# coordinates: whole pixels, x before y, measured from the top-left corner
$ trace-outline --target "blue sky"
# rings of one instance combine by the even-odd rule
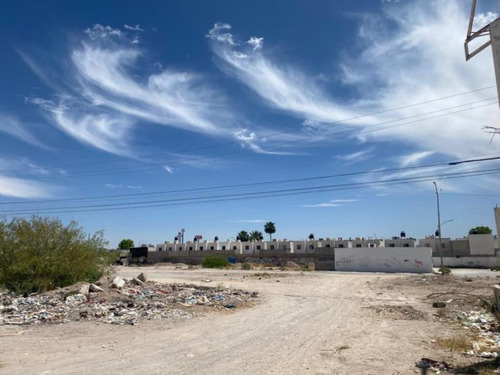
[[[494,228],[493,209],[499,199],[498,161],[449,165],[445,162],[487,156],[500,156],[500,140],[484,132],[483,126],[500,126],[492,56],[489,49],[466,63],[462,52],[470,4],[460,0],[434,1],[280,1],[158,1],[82,2],[54,1],[3,2],[0,6],[0,128],[0,215],[55,215],[66,221],[77,220],[89,233],[103,228],[111,247],[127,236],[139,242],[156,243],[172,239],[180,228],[186,228],[186,239],[201,233],[205,238],[232,238],[240,230],[263,230],[264,221],[275,221],[279,238],[303,239],[312,232],[318,237],[395,236],[402,230],[415,238],[432,234],[436,228],[436,206],[433,180],[441,190],[442,216],[444,236],[463,237],[471,226],[486,225]],[[477,27],[498,18],[496,3],[485,1],[478,6]]]

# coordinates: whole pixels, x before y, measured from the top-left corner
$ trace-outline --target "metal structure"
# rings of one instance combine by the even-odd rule
[[[438,244],[440,252],[440,266],[442,274],[444,274],[443,263],[443,259],[442,238],[441,225],[440,214],[440,210],[439,191],[436,182],[434,181],[433,183],[435,187],[435,189],[437,200],[437,206],[438,226],[438,240],[439,238]]]
[[[500,18],[498,18],[492,22],[484,26],[477,31],[473,31],[473,27],[476,9],[477,0],[472,0],[471,10],[466,38],[464,44],[466,62],[491,45],[493,54],[494,64],[497,84],[497,88],[500,98]],[[476,39],[477,38],[485,37],[489,38],[477,47],[471,49],[470,43]]]
[[[471,12],[470,15],[466,39],[464,44],[466,61],[467,61],[479,53],[486,48],[491,45],[491,38],[483,43],[482,45],[476,48],[471,52],[469,48],[469,44],[475,39],[479,37],[485,37],[490,36],[490,24],[487,25],[476,31],[473,31],[473,27],[475,15],[477,0],[472,0]]]

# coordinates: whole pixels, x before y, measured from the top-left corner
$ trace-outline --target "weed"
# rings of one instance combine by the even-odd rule
[[[222,268],[227,267],[229,263],[227,257],[226,257],[222,255],[208,255],[203,259],[202,263],[202,267],[205,268]]]
[[[444,275],[447,275],[452,273],[451,269],[448,267],[441,267],[443,268],[439,268],[439,272]]]
[[[246,262],[242,264],[241,267],[242,270],[250,270],[251,268],[251,267],[250,263],[246,263]]]
[[[452,351],[462,351],[460,352],[471,350],[472,346],[470,341],[468,337],[464,335],[457,335],[457,336],[445,338],[440,338],[436,339],[437,344],[443,348],[448,349]]]

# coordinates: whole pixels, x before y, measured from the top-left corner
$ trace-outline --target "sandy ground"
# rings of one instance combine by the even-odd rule
[[[223,313],[208,313],[186,321],[143,321],[137,326],[117,326],[88,322],[75,322],[57,325],[37,325],[24,327],[0,326],[0,374],[296,374],[415,374],[415,362],[423,357],[444,358],[448,354],[430,342],[434,337],[453,334],[457,328],[434,317],[436,311],[425,297],[431,292],[423,280],[434,276],[360,273],[266,271],[266,275],[256,275],[256,271],[240,271],[176,270],[166,267],[130,268],[120,267],[117,274],[129,278],[144,270],[150,280],[165,282],[188,282],[211,286],[228,285],[260,293],[256,305]],[[484,280],[485,285],[494,284],[497,279]]]

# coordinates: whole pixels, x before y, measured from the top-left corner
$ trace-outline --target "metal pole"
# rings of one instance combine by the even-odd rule
[[[473,0],[472,3],[469,22],[467,33],[467,38],[469,38],[472,32],[473,23],[475,15],[476,4],[477,0]]]
[[[436,196],[437,200],[437,205],[438,225],[438,237],[439,241],[438,241],[440,252],[440,265],[442,274],[444,275],[443,265],[443,261],[442,240],[441,226],[440,215],[440,208],[439,191],[436,182],[434,181],[433,183],[435,187]]]

